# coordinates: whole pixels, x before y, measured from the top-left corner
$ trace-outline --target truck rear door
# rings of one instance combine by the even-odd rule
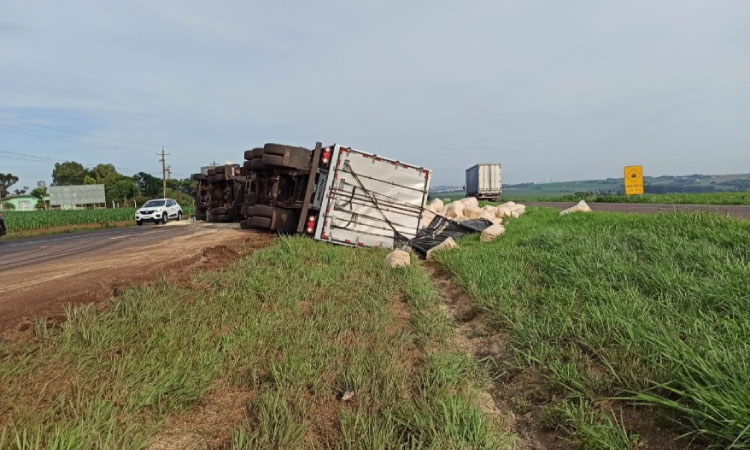
[[[336,145],[332,151],[331,167],[327,178],[315,235],[316,239],[344,245],[393,248],[401,242],[414,238],[419,229],[430,183],[431,171],[423,168],[357,150]]]

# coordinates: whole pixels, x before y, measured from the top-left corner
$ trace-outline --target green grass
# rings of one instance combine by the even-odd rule
[[[562,217],[549,208],[530,208],[527,214],[506,224],[507,234],[491,244],[480,244],[476,235],[462,239],[460,250],[436,254],[437,261],[451,271],[476,304],[490,313],[496,327],[509,333],[518,370],[540,370],[559,401],[548,406],[552,423],[588,448],[633,448],[637,439],[616,412],[599,409],[605,398],[656,407],[664,419],[677,422],[677,429],[705,443],[738,449],[750,449],[750,222],[703,214],[657,215],[627,215],[607,213],[574,214]],[[609,443],[591,447],[586,444],[598,441]]]
[[[570,194],[566,195],[524,196],[507,193],[503,196],[503,200],[524,201],[567,202],[576,202],[583,200],[590,202],[635,203],[685,204],[731,205],[750,205],[750,192],[728,192],[726,193],[690,193],[668,194],[647,194],[640,196],[612,195],[578,195]]]
[[[475,405],[475,396],[489,381],[481,364],[457,352],[448,344],[453,325],[438,307],[439,297],[424,271],[417,266],[392,271],[383,266],[384,250],[336,247],[301,238],[281,238],[277,246],[260,250],[225,271],[198,276],[191,285],[182,287],[162,282],[127,290],[102,313],[90,307],[69,308],[66,322],[51,328],[39,320],[32,338],[0,345],[0,449],[35,449],[144,448],[153,443],[169,417],[188,413],[196,406],[211,399],[224,385],[248,394],[246,423],[236,423],[226,436],[226,446],[233,449],[302,448],[496,449],[512,443]],[[343,403],[337,397],[348,389],[356,393],[353,402]]]
[[[573,194],[553,193],[526,193],[508,189],[503,192],[501,202],[511,201],[520,202],[576,202],[583,200],[590,202],[635,203],[676,204],[731,205],[750,205],[750,192],[700,193],[654,194],[646,194],[641,196]],[[464,198],[465,192],[450,192],[430,196],[430,201],[433,197],[451,201]]]

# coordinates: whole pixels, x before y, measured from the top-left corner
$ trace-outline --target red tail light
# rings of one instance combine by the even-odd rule
[[[315,216],[310,216],[308,219],[306,230],[306,231],[308,234],[312,234],[314,230],[315,224]]]
[[[323,164],[326,165],[330,162],[331,153],[331,149],[330,147],[326,147],[323,151],[322,160]]]

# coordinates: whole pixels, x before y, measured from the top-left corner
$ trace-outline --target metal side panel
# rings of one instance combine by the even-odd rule
[[[320,234],[317,238],[344,245],[393,248],[399,234],[404,239],[414,238],[418,231],[428,191],[431,172],[422,168],[352,149],[342,148],[337,153],[329,183],[328,197],[322,208],[322,220],[319,224]]]

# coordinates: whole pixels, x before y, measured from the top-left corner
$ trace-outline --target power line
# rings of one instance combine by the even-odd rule
[[[25,160],[36,162],[50,163],[67,162],[73,162],[72,158],[66,160],[40,156],[23,153],[0,150],[0,155],[14,159]],[[146,170],[129,168],[113,164],[116,169],[133,173],[134,174],[141,172],[156,176],[154,173]],[[98,164],[83,163],[87,166],[95,167]]]
[[[22,156],[10,154],[3,152],[0,151],[0,155],[10,158],[24,160],[38,162],[54,162],[43,159],[40,159],[32,157]]]
[[[127,150],[132,150],[132,148],[118,145],[103,145],[69,138],[61,136],[52,135],[43,133],[33,130],[29,130],[6,124],[0,124],[0,129],[15,133],[39,137],[64,142],[90,146],[101,149],[103,148],[107,148],[120,151]]]
[[[119,139],[103,138],[95,135],[77,132],[77,131],[66,130],[66,129],[39,124],[32,121],[9,117],[5,116],[5,117],[0,116],[0,121],[13,122],[20,124],[34,127],[47,129],[53,131],[61,132],[66,134],[100,140],[106,143],[113,143],[117,145],[137,146],[145,148],[151,148],[152,146],[147,144],[130,141]]]

